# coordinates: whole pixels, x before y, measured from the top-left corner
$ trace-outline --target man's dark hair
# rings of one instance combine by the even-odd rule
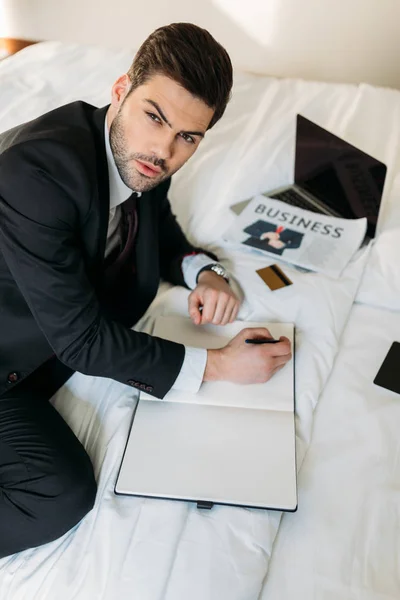
[[[128,72],[132,84],[128,94],[157,74],[167,76],[179,84],[194,96],[200,99],[215,111],[208,127],[209,130],[222,116],[229,100],[232,86],[232,65],[228,53],[211,35],[208,31],[190,23],[175,23],[156,29],[141,45]]]

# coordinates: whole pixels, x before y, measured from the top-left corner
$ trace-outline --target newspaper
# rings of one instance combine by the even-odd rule
[[[311,270],[323,273],[333,277],[339,277],[346,266],[363,241],[366,233],[367,219],[343,219],[302,209],[262,195],[258,195],[252,199],[223,236],[226,240],[243,244],[253,251],[260,251],[270,256],[277,257],[286,262]]]

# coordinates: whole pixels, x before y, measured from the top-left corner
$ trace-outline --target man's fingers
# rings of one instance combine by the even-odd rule
[[[188,309],[189,315],[194,323],[196,325],[200,324],[202,315],[199,309],[202,305],[201,298],[196,294],[190,294],[188,301]]]
[[[226,293],[220,293],[212,323],[216,325],[226,325],[229,321],[233,312],[238,301],[236,297],[230,294]]]
[[[225,312],[224,317],[221,325],[225,325],[233,321],[232,317],[234,314],[236,303],[236,302],[233,298],[229,303]]]
[[[275,358],[274,361],[274,368],[281,366],[284,366],[292,357],[291,353],[286,355],[280,356]]]
[[[226,304],[224,312],[220,322],[221,325],[226,325],[229,321],[230,316],[232,312],[234,304],[233,299],[234,298],[230,297]]]
[[[216,309],[218,297],[218,292],[213,290],[212,290],[205,294],[203,305],[201,321],[201,324],[211,323],[214,317]]]
[[[223,309],[223,312],[219,322],[222,325],[226,325],[229,321],[233,310],[237,301],[236,297],[231,295],[227,295],[224,299],[223,304],[218,304],[218,310],[222,305]],[[213,321],[214,323],[217,321]],[[219,313],[218,316],[219,318]]]
[[[222,323],[230,296],[225,293],[220,293],[217,301],[214,315],[212,319],[212,324],[218,325]]]
[[[229,322],[233,322],[235,321],[240,308],[240,303],[238,300],[234,307],[231,315],[230,320]]]
[[[268,348],[268,354],[273,356],[277,357],[279,356],[283,356],[287,355],[291,353],[291,346],[289,338],[283,338],[281,337],[279,342],[274,344],[267,344],[261,347],[264,348]]]
[[[263,328],[259,327],[260,328],[246,328],[239,333],[241,334],[237,334],[247,339],[261,338],[271,338],[272,336],[270,332],[267,328]],[[276,345],[278,344],[273,344]]]
[[[258,346],[259,350],[263,352],[269,357],[284,356],[290,354],[291,350],[291,344],[289,339],[285,336],[281,336],[278,343],[270,344],[266,344]],[[269,338],[273,337],[270,332],[267,328],[246,328],[239,334],[242,338],[249,339],[258,339]]]
[[[221,325],[225,325],[230,322],[230,323],[234,321],[236,315],[239,308],[239,303],[237,299],[233,298],[229,301],[229,302],[226,310]]]

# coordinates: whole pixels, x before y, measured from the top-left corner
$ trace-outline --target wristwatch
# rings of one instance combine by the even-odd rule
[[[214,272],[218,275],[222,277],[229,283],[229,280],[228,273],[224,266],[219,263],[213,263],[208,265],[207,265],[201,269],[199,271],[197,275],[197,281],[200,274],[201,272],[209,270]]]

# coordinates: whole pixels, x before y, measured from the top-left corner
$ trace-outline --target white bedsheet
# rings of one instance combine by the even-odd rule
[[[94,464],[99,487],[95,507],[79,525],[55,542],[0,560],[0,596],[1,600],[105,599],[176,600],[251,600],[259,598],[282,513],[221,506],[205,513],[186,503],[114,496],[113,488],[136,400],[132,389],[119,383],[76,373],[51,401],[84,444]],[[243,287],[245,298],[239,319],[295,322],[297,329],[296,377],[297,445],[299,469],[311,437],[313,411],[331,371],[341,335],[359,285],[367,255],[366,249],[355,257],[340,280],[283,267],[295,285],[272,294],[253,271],[274,261],[239,253],[228,244],[220,247],[220,234],[233,217],[227,206],[252,194],[292,180],[295,118],[297,111],[390,164],[385,203],[390,201],[391,184],[396,168],[400,123],[385,116],[384,126],[371,124],[371,114],[395,109],[395,101],[387,102],[387,91],[364,86],[328,84],[250,76],[237,73],[232,100],[222,121],[208,133],[197,154],[174,178],[170,196],[174,211],[191,240],[216,248]],[[108,102],[111,83],[128,68],[134,52],[114,52],[98,48],[56,43],[35,45],[0,63],[0,131],[78,98],[100,106]],[[163,284],[152,306],[137,327],[150,333],[155,315],[168,312],[185,313],[188,291]]]
[[[392,342],[400,339],[400,313],[355,304],[341,342],[341,349],[331,376],[322,396],[315,417],[313,439],[299,475],[299,509],[297,514],[284,514],[274,549],[270,570],[259,600],[398,600],[400,596],[400,557],[399,544],[400,522],[400,396],[373,384],[373,380]]]

